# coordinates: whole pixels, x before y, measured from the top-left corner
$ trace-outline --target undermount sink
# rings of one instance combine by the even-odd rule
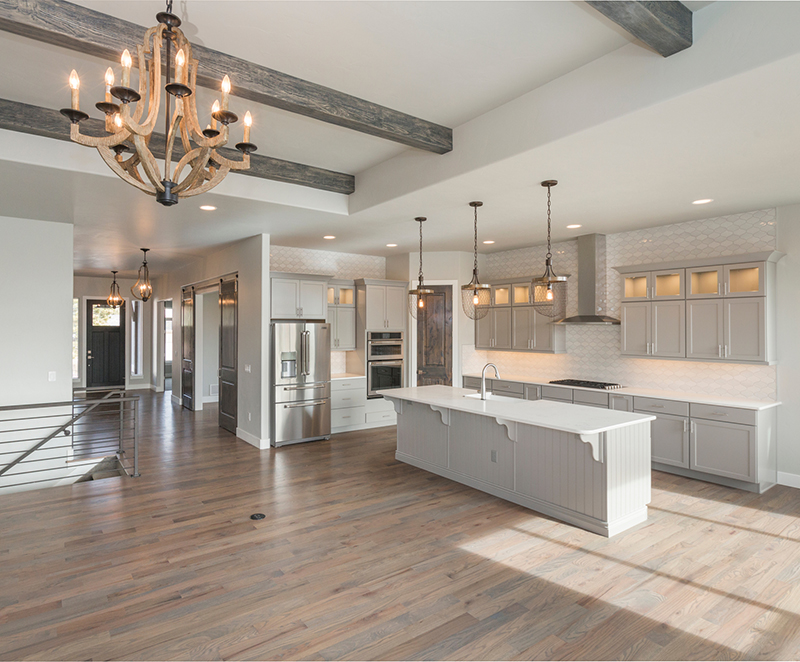
[[[514,402],[519,400],[519,399],[506,396],[496,395],[490,392],[486,392],[486,400]],[[480,400],[481,398],[480,393],[473,393],[471,394],[466,394],[462,397]]]

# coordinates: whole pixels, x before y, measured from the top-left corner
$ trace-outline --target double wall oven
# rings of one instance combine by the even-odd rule
[[[404,387],[404,342],[403,333],[398,331],[368,331],[366,351],[367,365],[367,398],[374,398],[382,397],[376,392],[386,389],[399,388]]]

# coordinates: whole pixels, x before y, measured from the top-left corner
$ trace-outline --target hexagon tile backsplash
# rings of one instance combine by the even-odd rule
[[[620,326],[571,326],[566,329],[567,353],[559,355],[535,354],[475,350],[470,344],[462,347],[462,373],[478,373],[486,362],[493,361],[503,373],[544,381],[563,378],[593,379],[619,383],[629,386],[769,400],[777,397],[776,367],[631,358],[620,355]],[[768,209],[635,231],[607,235],[607,304],[604,312],[619,318],[622,277],[612,267],[705,257],[725,256],[772,250],[776,249],[776,210]],[[485,256],[484,280],[525,277],[539,274],[543,267],[546,246],[491,253]],[[568,282],[568,316],[577,312],[577,246],[574,240],[553,244],[554,266],[558,272],[572,274]]]
[[[270,249],[270,270],[284,272],[327,275],[342,279],[353,279],[362,278],[385,279],[386,261],[385,257],[344,253],[322,250],[307,249],[272,245]]]

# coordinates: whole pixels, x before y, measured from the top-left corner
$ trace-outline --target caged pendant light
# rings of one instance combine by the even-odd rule
[[[547,188],[547,249],[545,269],[544,274],[540,277],[531,280],[530,301],[536,311],[547,317],[560,319],[566,316],[567,276],[557,276],[552,267],[551,236],[551,188],[557,184],[557,180],[547,180],[540,183]]]
[[[409,290],[408,295],[408,309],[413,318],[417,318],[419,310],[425,308],[425,300],[427,296],[433,294],[433,290],[425,288],[424,284],[423,267],[423,233],[422,231],[423,223],[427,220],[426,217],[418,217],[414,219],[419,223],[420,229],[420,263],[417,288]]]
[[[110,288],[110,293],[106,301],[107,304],[113,308],[117,308],[123,304],[123,299],[120,293],[119,286],[116,280],[116,275],[118,271],[112,269],[113,281]]]
[[[141,248],[144,254],[143,262],[139,269],[137,282],[131,287],[131,292],[134,297],[146,303],[153,294],[153,290],[149,276],[149,270],[145,254],[150,250],[146,248]]]
[[[484,318],[489,313],[491,300],[491,286],[487,284],[481,284],[478,277],[477,246],[477,229],[478,207],[482,207],[483,203],[479,201],[473,201],[468,204],[474,209],[474,264],[472,280],[467,284],[462,286],[461,291],[462,308],[465,314],[471,319],[476,320]]]

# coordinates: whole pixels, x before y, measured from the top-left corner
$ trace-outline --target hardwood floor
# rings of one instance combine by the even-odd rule
[[[166,397],[146,395],[143,399],[141,479],[111,479],[0,497],[0,659],[798,659],[800,648],[800,491],[779,486],[760,496],[655,472],[649,521],[609,541],[393,460],[395,428],[339,435],[326,441],[261,452],[216,427],[216,408],[194,414],[174,407]],[[267,516],[259,522],[248,517],[259,511]]]

